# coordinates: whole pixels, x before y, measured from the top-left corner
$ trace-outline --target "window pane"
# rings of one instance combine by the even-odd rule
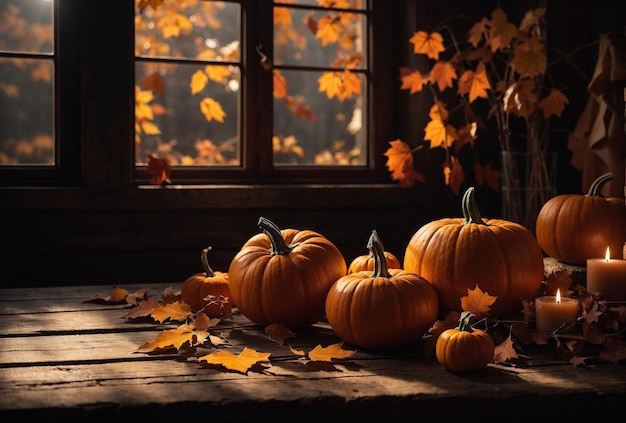
[[[345,78],[345,72],[289,71],[283,70],[280,74],[286,81],[287,87],[298,87],[298,93],[292,98],[274,98],[274,165],[366,165],[366,147],[362,105],[365,101],[365,94],[340,97],[336,95],[329,99],[326,92],[318,91],[318,82],[320,78]],[[352,72],[348,74],[357,81],[358,86],[364,86],[365,80],[362,75]]]
[[[241,162],[240,127],[239,113],[241,72],[240,53],[240,6],[236,3],[216,1],[180,0],[166,0],[154,8],[148,4],[136,10],[135,24],[136,76],[136,105],[135,112],[136,128],[136,164],[144,165],[149,155],[168,159],[172,165],[194,166],[220,165],[239,166]]]
[[[53,59],[50,55],[53,46],[52,1],[32,0],[9,1],[0,0],[0,50],[3,54],[0,58],[0,165],[55,165],[54,130],[54,99],[53,95],[54,65]]]

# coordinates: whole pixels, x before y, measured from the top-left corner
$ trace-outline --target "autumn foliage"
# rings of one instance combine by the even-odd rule
[[[418,182],[424,182],[424,177],[413,163],[413,153],[426,144],[432,149],[441,148],[446,152],[443,168],[446,183],[455,194],[460,194],[461,186],[470,170],[476,172],[477,178],[499,192],[499,174],[492,164],[478,165],[471,169],[463,169],[458,158],[459,152],[465,147],[473,148],[475,141],[486,134],[486,121],[493,117],[496,121],[500,135],[508,133],[509,117],[522,119],[526,126],[544,123],[552,117],[559,117],[568,102],[567,97],[558,88],[546,85],[547,57],[541,23],[545,8],[528,11],[518,25],[510,22],[502,9],[496,8],[490,15],[473,24],[467,33],[460,37],[446,23],[430,31],[417,30],[409,40],[415,55],[426,56],[430,67],[419,69],[404,67],[400,69],[401,90],[406,90],[412,95],[428,91],[434,100],[428,115],[429,120],[424,129],[423,143],[412,146],[403,140],[393,140],[385,154],[388,158],[387,165],[393,179],[407,188]],[[499,139],[503,151],[510,151],[513,147],[506,137]],[[451,97],[458,102],[454,104],[446,103]],[[460,117],[453,119],[454,113],[462,113]],[[486,109],[486,113],[483,117],[480,112]]]

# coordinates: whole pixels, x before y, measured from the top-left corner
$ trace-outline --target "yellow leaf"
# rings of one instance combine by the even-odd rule
[[[409,40],[414,46],[414,54],[425,54],[432,59],[438,60],[439,56],[439,53],[445,51],[445,48],[443,44],[443,38],[440,33],[436,32],[429,34],[424,31],[417,31]]]
[[[455,128],[450,125],[445,124],[439,119],[428,121],[425,131],[424,140],[428,140],[431,141],[430,148],[440,147],[446,148],[452,146],[454,141],[457,137]]]
[[[433,120],[438,120],[442,122],[447,121],[449,114],[444,104],[440,101],[436,101],[431,107],[429,111],[429,118]]]
[[[192,95],[202,91],[205,87],[209,80],[207,74],[201,70],[198,70],[192,75],[190,85]]]
[[[181,31],[189,31],[194,27],[189,18],[181,14],[172,11],[172,9],[168,13],[159,19],[156,26],[160,29],[162,33],[164,38],[177,37],[180,35]]]
[[[346,68],[343,73],[342,82],[340,88],[340,92],[337,97],[341,100],[348,98],[350,98],[353,94],[358,97],[361,93],[361,80],[355,73],[351,72]]]
[[[488,292],[484,292],[476,285],[474,290],[467,289],[468,295],[461,298],[461,306],[463,311],[468,311],[474,314],[475,316],[480,317],[488,313],[492,304],[497,300],[497,296],[490,296]]]
[[[191,346],[197,345],[203,343],[209,333],[205,331],[194,331],[191,326],[185,324],[175,329],[161,332],[153,341],[146,343],[139,347],[140,350],[173,347],[180,349],[186,342]]]
[[[334,72],[323,72],[323,73],[318,80],[319,86],[319,92],[326,92],[327,98],[330,99],[336,96],[340,93],[341,89],[342,82],[340,73]]]
[[[383,154],[388,157],[386,165],[389,171],[392,172],[392,179],[397,180],[404,178],[404,168],[407,166],[412,167],[413,161],[413,156],[410,147],[404,141],[397,139],[388,143],[392,146]]]
[[[343,342],[333,344],[326,347],[322,347],[321,345],[317,345],[314,349],[309,352],[309,359],[312,361],[332,361],[332,359],[341,359],[349,357],[353,355],[357,351],[351,350],[345,350],[342,348]]]
[[[208,121],[215,120],[223,123],[224,118],[226,114],[219,103],[213,99],[207,97],[202,100],[200,104],[200,109],[203,114]]]
[[[161,134],[161,132],[157,125],[156,125],[152,122],[146,121],[141,123],[141,128],[143,132],[144,133],[148,135],[156,135]]]
[[[216,82],[221,83],[225,81],[230,74],[230,72],[227,66],[215,65],[207,65],[205,69],[206,75],[207,73],[208,78]]]
[[[415,70],[405,75],[401,76],[401,83],[402,81],[401,89],[409,89],[411,94],[421,91],[425,85],[429,82],[429,78],[423,76],[418,70]]]
[[[169,319],[170,320],[177,321],[181,322],[186,320],[190,316],[191,312],[189,305],[176,301],[177,302],[166,304],[161,304],[153,310],[151,314],[154,319],[161,323]]]
[[[246,374],[249,369],[254,365],[260,362],[270,361],[269,360],[271,353],[260,353],[245,346],[243,350],[238,356],[226,351],[221,351],[203,356],[197,359],[201,361],[205,361],[210,364],[214,364],[221,365],[230,370],[234,370]]]
[[[318,20],[318,28],[315,37],[321,40],[323,47],[329,43],[334,42],[338,40],[341,33],[341,28],[338,23],[334,18],[323,17]]]

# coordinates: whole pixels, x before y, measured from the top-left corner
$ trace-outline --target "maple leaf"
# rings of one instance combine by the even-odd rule
[[[445,148],[452,146],[457,137],[456,130],[452,125],[446,124],[439,119],[435,119],[428,122],[424,130],[425,131],[424,140],[428,140],[431,141],[430,148],[442,147]]]
[[[342,81],[339,73],[335,72],[324,72],[318,79],[319,88],[319,92],[326,92],[327,98],[330,99],[339,94],[341,88]]]
[[[467,289],[468,295],[461,298],[461,307],[464,311],[468,311],[472,313],[477,317],[479,317],[488,314],[491,305],[497,300],[497,296],[490,296],[487,292],[483,292],[479,287],[477,283],[474,290]]]
[[[306,356],[306,355],[305,351],[301,350],[298,350],[290,346],[290,351],[295,355],[302,357]]]
[[[346,68],[343,73],[340,93],[337,97],[342,100],[349,98],[353,95],[357,96],[361,96],[361,80],[355,73],[351,72]]]
[[[149,6],[154,10],[156,11],[158,6],[162,5],[164,0],[139,0],[137,6],[140,12],[142,12]]]
[[[511,40],[518,36],[518,31],[514,24],[509,22],[506,13],[500,8],[495,8],[491,14],[491,20],[489,20],[490,31],[489,32],[490,37],[500,37],[500,46],[503,48],[509,47]]]
[[[445,51],[445,48],[443,44],[443,38],[440,33],[436,32],[428,33],[424,31],[418,31],[413,34],[409,41],[414,45],[414,54],[426,54],[428,58],[438,60],[439,56],[439,53]]]
[[[156,307],[160,305],[158,301],[152,298],[149,298],[144,301],[141,301],[137,307],[133,307],[123,318],[129,319],[133,319],[145,317],[151,317],[151,313]]]
[[[514,348],[514,344],[511,336],[509,335],[507,339],[495,347],[493,361],[496,363],[504,362],[510,359],[518,358],[518,355]]]
[[[167,320],[174,321],[179,321],[181,322],[187,320],[187,318],[191,316],[191,310],[190,306],[181,302],[176,302],[168,304],[161,304],[153,310],[152,314],[151,314],[154,319],[160,323],[161,323]]]
[[[546,8],[538,8],[538,9],[527,11],[524,16],[520,24],[519,29],[520,32],[528,32],[530,28],[534,26],[539,24],[540,19],[545,15]]]
[[[165,183],[171,183],[171,167],[168,158],[158,158],[153,155],[149,155],[147,159],[147,166],[144,171],[149,174],[153,175],[150,184],[159,185]]]
[[[209,78],[206,73],[201,70],[197,70],[191,77],[190,87],[191,89],[191,94],[193,95],[197,93],[202,91],[206,86],[209,81]]]
[[[189,324],[184,324],[175,329],[160,332],[153,341],[145,343],[138,348],[140,350],[153,350],[162,348],[173,347],[179,350],[187,343],[190,347],[195,346],[203,343],[208,336],[208,332],[200,330],[194,330]]]
[[[458,89],[459,94],[468,94],[470,104],[478,98],[488,98],[487,91],[491,89],[491,85],[488,79],[484,63],[482,62],[478,64],[475,72],[470,70],[464,72],[459,80]]]
[[[473,47],[477,47],[482,39],[488,36],[488,21],[484,16],[481,20],[473,24],[473,25],[468,32],[466,36],[467,41],[471,43]]]
[[[333,359],[342,359],[350,357],[357,351],[353,350],[347,350],[343,349],[343,341],[335,344],[330,345],[327,347],[323,347],[320,345],[318,345],[312,350],[308,353],[309,359],[312,361],[326,361],[330,362]]]
[[[460,163],[456,157],[452,156],[451,155],[450,160],[451,164],[450,171],[446,176],[446,185],[450,186],[450,189],[457,195],[459,195],[461,186],[465,178],[463,169]]]
[[[140,79],[140,83],[144,86],[143,87],[163,97],[164,91],[164,77],[157,72],[154,72],[148,75],[147,75]]]
[[[220,83],[224,82],[230,74],[228,67],[219,65],[206,65],[205,70],[206,74],[210,80]]]
[[[539,36],[534,35],[529,40],[518,45],[515,50],[515,55],[511,60],[510,65],[523,77],[532,77],[536,75],[545,73],[547,66],[547,59],[542,40]]]
[[[399,139],[389,142],[391,147],[383,154],[388,158],[386,164],[389,171],[392,172],[392,178],[395,180],[403,179],[405,166],[412,167],[413,163],[413,155],[409,145]]]
[[[283,346],[285,339],[295,337],[295,334],[288,328],[283,325],[278,323],[267,325],[264,330],[271,340]]]
[[[505,111],[510,112],[520,117],[529,117],[533,110],[534,110],[537,103],[537,99],[533,91],[534,83],[531,79],[525,79],[511,85],[506,91],[503,100],[503,106]]]
[[[416,70],[413,70],[408,73],[401,75],[400,79],[402,83],[401,85],[401,89],[406,90],[406,89],[410,90],[410,94],[413,94],[417,92],[422,91],[423,87],[429,82],[429,78],[422,75],[420,71]]]
[[[173,37],[178,37],[182,31],[183,32],[189,31],[193,29],[193,25],[187,16],[177,13],[168,13],[160,18],[157,22],[156,27],[161,30],[162,35],[165,39]]]
[[[211,98],[207,97],[202,100],[200,104],[200,109],[203,114],[208,121],[215,120],[223,123],[226,114],[221,107],[220,103]]]
[[[321,40],[323,46],[338,40],[341,33],[341,28],[338,24],[338,22],[335,18],[323,17],[318,20],[318,27],[316,32],[315,37]]]
[[[457,75],[454,67],[449,62],[445,61],[437,61],[433,66],[430,72],[430,79],[433,84],[436,84],[440,91],[444,91],[448,87],[453,88],[453,80],[457,79]]]
[[[156,135],[161,134],[161,132],[157,125],[151,122],[146,121],[141,123],[141,128],[142,132],[148,135]]]
[[[573,281],[571,276],[566,269],[562,269],[554,272],[547,275],[545,279],[546,284],[545,295],[556,295],[557,290],[560,290],[560,292],[564,292],[568,291]]]
[[[426,341],[424,349],[425,356],[430,357],[435,350],[437,340],[441,333],[448,329],[455,328],[458,326],[460,315],[457,311],[450,311],[445,317],[445,319],[436,321],[433,325],[428,332],[429,336]]]
[[[221,351],[208,354],[197,359],[200,361],[204,361],[210,364],[220,365],[230,370],[237,371],[241,373],[246,374],[251,367],[257,363],[269,361],[270,353],[261,353],[247,347],[245,347],[240,354],[236,355],[226,351]]]
[[[139,86],[135,86],[135,119],[143,119],[152,120],[154,117],[152,108],[148,105],[154,98],[153,93],[148,90],[141,90]]]
[[[556,89],[552,89],[549,94],[545,97],[539,102],[538,107],[543,113],[544,118],[548,118],[553,115],[559,117],[567,104],[569,104],[569,100],[560,90]]]

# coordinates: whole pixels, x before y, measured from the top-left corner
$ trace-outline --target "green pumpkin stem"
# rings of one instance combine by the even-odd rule
[[[473,332],[473,328],[471,324],[471,320],[474,315],[474,314],[469,311],[463,311],[460,316],[459,321],[459,323],[456,329],[460,331],[462,331]]]
[[[474,187],[469,187],[465,192],[463,196],[461,205],[464,218],[463,224],[475,223],[476,224],[485,224],[483,220],[474,197]]]
[[[272,245],[271,250],[271,255],[284,255],[289,253],[293,248],[289,245],[283,237],[280,228],[268,219],[261,216],[258,223],[258,226],[270,239]]]
[[[592,183],[590,187],[587,196],[602,197],[602,192],[603,186],[610,180],[614,179],[614,175],[610,172],[604,174],[600,176]]]
[[[374,270],[371,276],[372,278],[379,277],[387,278],[391,277],[389,272],[386,258],[384,254],[384,250],[381,242],[376,230],[373,230],[369,238],[368,242],[367,247],[372,253],[374,257],[375,261]]]
[[[214,271],[213,270],[210,266],[208,260],[208,253],[212,248],[211,246],[207,246],[209,247],[203,249],[201,255],[201,260],[202,266],[207,277],[214,277],[215,275]]]

